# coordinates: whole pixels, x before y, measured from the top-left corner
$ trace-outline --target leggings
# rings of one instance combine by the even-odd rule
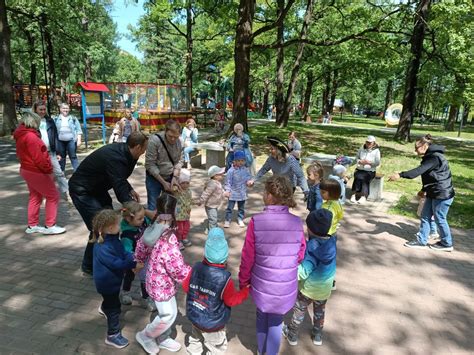
[[[257,307],[257,318],[256,322],[257,334],[257,346],[259,354],[277,355],[279,351],[280,344],[282,332],[282,324],[284,315],[270,313],[266,313],[261,311]]]

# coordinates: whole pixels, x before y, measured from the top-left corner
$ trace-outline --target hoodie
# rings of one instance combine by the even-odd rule
[[[51,174],[53,170],[49,154],[46,146],[42,140],[40,134],[36,129],[27,127],[23,124],[20,124],[13,134],[14,138],[16,141],[16,152],[21,165],[21,169],[24,169],[33,172],[45,174]]]
[[[311,236],[307,246],[303,262],[299,265],[298,270],[299,291],[305,296],[314,300],[327,300],[330,295],[336,271],[336,261],[337,249],[336,244],[337,238],[333,236],[331,237],[321,237]]]
[[[421,175],[423,185],[422,189],[428,198],[443,200],[452,198],[455,194],[452,182],[452,177],[449,165],[444,155],[445,150],[444,146],[431,144],[422,158],[420,166],[411,170],[400,173],[401,178],[413,179]]]

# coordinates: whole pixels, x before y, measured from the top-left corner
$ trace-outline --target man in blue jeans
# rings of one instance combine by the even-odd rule
[[[180,135],[181,127],[177,121],[172,120],[168,120],[165,125],[165,131],[155,134],[150,137],[145,159],[146,177],[147,203],[148,210],[156,210],[156,201],[163,191],[172,193],[174,188],[179,190],[179,182],[178,180],[181,168],[184,162],[183,151],[182,145],[180,139]]]
[[[148,137],[141,132],[133,132],[125,143],[110,144],[98,149],[85,158],[69,180],[69,191],[72,201],[90,232],[88,240],[92,239],[92,221],[97,212],[103,209],[112,209],[112,199],[107,190],[113,189],[118,200],[122,203],[132,200],[140,201],[140,197],[127,180],[132,173],[139,158],[147,150]],[[93,270],[92,262],[93,258],[93,243],[87,243],[81,267],[84,274],[92,275]]]

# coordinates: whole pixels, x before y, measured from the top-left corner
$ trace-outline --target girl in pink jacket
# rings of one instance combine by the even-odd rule
[[[176,198],[171,195],[164,193],[157,199],[157,217],[155,223],[159,223],[156,241],[150,240],[144,235],[137,243],[135,254],[136,260],[142,262],[148,259],[146,283],[146,289],[149,295],[155,302],[158,313],[154,320],[141,331],[136,334],[136,339],[148,354],[157,354],[161,348],[175,352],[180,350],[182,344],[170,338],[171,328],[176,319],[177,313],[177,305],[175,295],[177,291],[177,285],[184,281],[191,269],[184,261],[179,248],[179,244],[176,234],[176,223],[175,218]]]

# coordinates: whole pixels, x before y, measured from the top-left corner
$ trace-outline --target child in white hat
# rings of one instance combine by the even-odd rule
[[[337,164],[333,166],[333,174],[329,175],[328,178],[338,181],[341,187],[341,195],[339,199],[340,204],[344,204],[346,200],[346,187],[347,179],[345,175],[346,175],[346,169],[343,165]]]
[[[197,199],[196,204],[199,206],[204,204],[206,212],[208,219],[208,231],[212,228],[218,227],[218,217],[217,212],[223,200],[223,195],[224,191],[222,186],[222,182],[224,178],[225,168],[221,168],[214,165],[209,168],[208,172],[209,180],[206,182],[204,190],[201,195],[199,199]]]
[[[192,245],[191,241],[188,239],[188,235],[190,228],[190,217],[192,202],[192,194],[189,188],[191,175],[189,170],[185,169],[181,169],[179,179],[180,190],[175,192],[174,194],[177,200],[176,209],[177,236],[179,243],[180,250],[181,250]]]

